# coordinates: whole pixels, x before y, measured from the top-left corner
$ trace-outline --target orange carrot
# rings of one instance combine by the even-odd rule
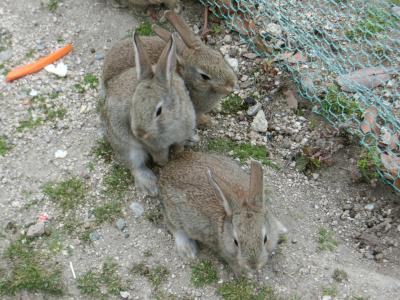
[[[72,44],[67,44],[67,45],[53,52],[47,56],[40,59],[33,63],[18,67],[8,73],[6,77],[6,81],[9,82],[22,77],[26,75],[31,74],[37,72],[41,70],[48,65],[56,61],[64,56],[70,52],[73,48]]]

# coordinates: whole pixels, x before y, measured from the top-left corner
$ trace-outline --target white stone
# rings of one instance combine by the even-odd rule
[[[235,72],[239,72],[239,63],[237,59],[236,58],[232,58],[227,55],[224,56],[224,57],[228,64],[231,66],[234,71]]]
[[[51,64],[45,67],[45,70],[50,73],[54,74],[60,77],[64,77],[66,76],[68,71],[68,67],[62,62],[61,62],[56,65],[56,66],[53,64]]]
[[[280,26],[280,25],[273,23],[269,23],[266,28],[266,31],[272,35],[277,36],[275,37],[280,37],[282,34],[282,30]]]
[[[55,158],[61,158],[61,159],[66,157],[68,153],[66,150],[62,150],[60,149],[56,151],[55,154]]]
[[[264,111],[262,110],[260,110],[255,117],[251,125],[251,129],[258,132],[267,132],[268,128],[268,122],[265,117]]]
[[[120,294],[121,298],[126,299],[130,299],[130,293],[126,291],[121,291]]]

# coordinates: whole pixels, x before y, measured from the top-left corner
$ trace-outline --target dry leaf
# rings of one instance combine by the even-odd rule
[[[349,92],[354,92],[358,91],[362,87],[370,89],[374,88],[384,83],[390,79],[390,75],[399,72],[394,68],[372,67],[362,69],[343,75],[339,76],[337,79],[337,83],[341,86],[342,90]]]
[[[285,97],[286,95],[286,100],[289,108],[292,109],[297,109],[298,107],[298,101],[296,97],[295,96],[294,92],[292,90],[288,90],[284,92]]]

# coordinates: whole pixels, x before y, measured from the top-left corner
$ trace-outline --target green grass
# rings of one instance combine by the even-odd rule
[[[323,290],[323,295],[328,295],[334,297],[337,295],[337,290],[336,286],[330,286],[328,287],[324,287]]]
[[[142,22],[138,28],[136,30],[140,36],[149,36],[154,35],[154,33],[152,29],[152,26],[150,22]]]
[[[85,199],[86,189],[83,182],[79,177],[73,177],[58,183],[46,183],[42,188],[43,193],[47,196],[61,208],[65,212],[69,210],[76,209]]]
[[[335,240],[333,232],[327,229],[323,228],[322,227],[319,231],[318,236],[318,250],[320,251],[324,251],[328,250],[330,251],[334,251],[338,245],[338,242]]]
[[[55,12],[58,8],[59,2],[61,0],[50,0],[47,5],[48,10],[51,12]]]
[[[111,145],[108,141],[104,139],[99,139],[101,140],[97,140],[96,145],[92,148],[91,153],[93,155],[98,158],[103,160],[108,163],[110,163],[112,160],[113,151]]]
[[[158,225],[162,223],[163,217],[162,213],[159,207],[154,207],[156,208],[147,209],[144,214],[144,219],[156,225]]]
[[[203,260],[198,263],[192,266],[192,271],[191,280],[192,284],[196,287],[201,287],[214,283],[218,280],[218,276],[217,271],[210,261],[204,260]]]
[[[150,267],[145,264],[146,263],[141,262],[132,266],[131,270],[130,268],[130,273],[136,275],[142,276],[146,278],[151,283],[153,287],[157,288],[159,287],[167,280],[170,273],[168,269],[164,266],[160,265],[154,267]]]
[[[0,156],[4,156],[10,148],[10,147],[7,143],[5,139],[6,138],[0,137]]]
[[[44,257],[39,251],[35,249],[29,240],[18,240],[9,245],[4,254],[4,258],[10,262],[8,275],[1,276],[0,283],[0,295],[13,295],[16,293],[24,290],[30,292],[37,292],[55,295],[62,295],[64,287],[61,269],[52,262],[48,257]]]
[[[376,179],[379,177],[379,173],[376,171],[381,168],[381,164],[379,156],[379,154],[376,149],[376,145],[375,147],[372,147],[368,150],[363,150],[360,155],[359,159],[357,161],[357,166],[363,179],[369,182],[374,179]]]
[[[107,222],[109,223],[117,219],[117,218],[122,216],[122,206],[121,202],[115,200],[110,202],[109,202],[95,208],[93,212],[95,218],[96,224],[100,225],[101,224]]]
[[[97,298],[107,298],[111,295],[115,296],[119,296],[120,291],[123,291],[125,288],[121,278],[118,274],[118,264],[112,260],[108,259],[103,263],[101,272],[90,270],[80,277],[77,278],[77,285],[82,295],[86,295],[90,297]],[[104,289],[105,293],[101,293]]]
[[[36,50],[34,49],[29,49],[25,56],[27,57],[25,58],[32,58],[36,52]]]
[[[212,27],[212,31],[217,34],[221,33],[222,31],[222,30],[221,26],[217,25],[218,24],[213,24]]]
[[[376,7],[369,7],[366,11],[365,16],[354,26],[345,30],[345,36],[350,39],[363,38],[372,38],[376,34],[384,32],[391,28],[395,28],[398,27],[396,18],[391,15],[391,13],[382,8]]]
[[[16,131],[20,133],[30,129],[33,129],[43,124],[44,122],[44,120],[40,117],[34,119],[31,113],[30,112],[29,118],[26,120],[19,121],[19,124],[17,128],[16,127]]]
[[[103,178],[103,183],[105,187],[105,194],[108,196],[120,199],[124,196],[128,189],[131,184],[133,184],[133,178],[129,170],[115,163],[111,168],[107,175]]]
[[[222,103],[222,109],[224,113],[229,114],[234,114],[238,112],[239,111],[246,109],[246,106],[241,98],[237,95],[229,95]]]
[[[89,88],[94,89],[98,87],[99,81],[97,77],[94,74],[90,73],[89,73],[84,76],[84,82]]]
[[[248,280],[241,278],[242,279],[237,279],[233,281],[223,283],[217,290],[217,292],[223,299],[228,300],[276,300],[280,299],[272,289],[267,287],[261,287],[263,288],[258,287],[252,282]]]
[[[349,117],[353,117],[359,120],[362,120],[363,111],[360,106],[358,101],[352,98],[346,96],[340,89],[337,85],[333,84],[328,86],[326,95],[321,101],[322,114],[328,118],[332,116],[339,121],[343,122],[349,118]]]
[[[332,277],[335,281],[340,283],[348,280],[348,275],[344,270],[337,268],[333,271]]]
[[[86,89],[85,88],[82,84],[78,83],[76,83],[75,85],[74,83],[74,88],[76,92],[81,94],[85,93]]]
[[[265,146],[253,145],[249,143],[237,143],[229,139],[223,138],[217,138],[209,140],[207,147],[209,151],[227,154],[230,153],[234,158],[238,158],[242,164],[251,158],[257,160],[263,164],[273,167],[278,169],[279,167],[269,159],[269,152]]]

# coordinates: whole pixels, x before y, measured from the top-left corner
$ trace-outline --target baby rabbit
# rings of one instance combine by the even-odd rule
[[[220,52],[209,47],[202,42],[200,38],[193,33],[182,17],[176,14],[172,11],[166,11],[165,16],[169,22],[173,25],[180,35],[183,41],[177,42],[178,58],[178,72],[182,77],[189,91],[196,113],[199,124],[204,125],[209,123],[209,117],[204,115],[211,111],[219,99],[227,95],[232,92],[237,83],[237,78],[233,70],[225,60]],[[129,42],[123,41],[113,46],[106,56],[104,64],[103,75],[103,85],[107,85],[108,80],[125,69],[133,66],[134,61],[129,54],[132,52],[132,46]],[[159,38],[153,37],[148,37],[143,41],[147,48],[149,48],[154,55],[150,55],[152,59],[159,56],[163,48],[162,43]],[[165,41],[169,40],[170,33],[156,25],[153,25],[154,32],[158,35]]]
[[[177,251],[182,256],[192,258],[197,254],[196,240],[201,242],[220,254],[223,259],[228,262],[234,272],[238,274],[259,269],[266,264],[270,255],[276,247],[280,234],[286,233],[286,229],[272,214],[265,205],[263,182],[263,172],[261,164],[255,161],[251,161],[251,172],[250,176],[244,172],[236,162],[221,156],[201,153],[194,153],[184,152],[176,159],[172,160],[161,170],[160,179],[160,195],[166,221],[169,229],[174,236]]]
[[[165,165],[169,157],[169,148],[174,145],[182,147],[186,140],[195,135],[195,113],[187,90],[181,77],[175,73],[176,65],[176,37],[174,33],[166,45],[156,65],[152,68],[139,36],[136,32],[134,36],[135,68],[131,68],[110,80],[106,92],[106,99],[101,116],[105,129],[105,133],[118,159],[129,168],[134,176],[137,187],[152,196],[158,195],[158,188],[156,176],[146,165],[149,155],[158,165]]]

